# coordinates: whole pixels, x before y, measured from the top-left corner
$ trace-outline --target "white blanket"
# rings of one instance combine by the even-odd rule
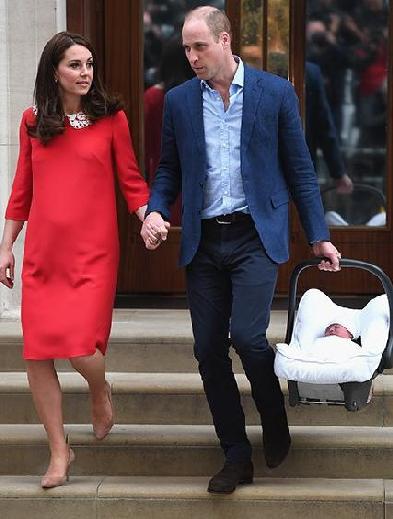
[[[278,377],[286,379],[312,383],[336,383],[369,380],[378,366],[387,341],[389,330],[389,308],[386,294],[373,299],[362,309],[357,310],[339,306],[332,302],[330,298],[318,289],[311,289],[306,292],[301,299],[290,344],[281,343],[277,344],[277,352],[275,362],[275,371]],[[347,327],[355,337],[360,335],[361,347],[353,341],[335,336],[323,337],[327,325],[337,322]]]

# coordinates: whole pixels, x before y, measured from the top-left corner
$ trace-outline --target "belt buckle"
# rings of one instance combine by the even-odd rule
[[[215,218],[215,219],[218,224],[225,225],[231,225],[232,223],[232,221],[230,221],[220,220],[220,216],[216,217]],[[221,215],[224,216],[232,216],[230,215]]]

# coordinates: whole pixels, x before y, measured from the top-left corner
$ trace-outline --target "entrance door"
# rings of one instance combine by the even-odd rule
[[[379,265],[388,273],[392,272],[393,235],[392,230],[392,90],[391,86],[392,66],[387,57],[392,55],[392,16],[384,0],[371,2],[295,0],[226,0],[225,7],[233,25],[234,49],[250,65],[286,76],[293,82],[300,98],[300,105],[305,121],[309,121],[311,93],[306,84],[310,59],[321,73],[324,88],[337,77],[333,72],[330,76],[312,52],[312,45],[324,38],[319,33],[336,31],[342,48],[344,40],[347,45],[342,52],[353,59],[343,63],[340,71],[341,89],[337,87],[338,99],[335,105],[329,96],[331,116],[335,125],[337,152],[345,165],[345,171],[357,186],[349,193],[339,194],[320,145],[316,146],[314,158],[328,216],[335,216],[337,220],[330,220],[332,240],[345,257],[365,260]],[[147,154],[148,140],[150,133],[143,102],[145,92],[154,82],[159,83],[158,68],[164,47],[179,28],[181,13],[173,8],[175,1],[141,0],[137,1],[123,0],[67,0],[68,29],[87,35],[96,47],[102,62],[105,82],[110,90],[121,93],[126,103],[135,150],[142,170],[147,177],[151,174],[151,156]],[[121,256],[118,284],[118,293],[185,293],[183,272],[176,267],[181,229],[173,225],[167,244],[153,252],[146,251],[139,236],[139,221],[128,215],[123,201],[119,196],[118,209]],[[337,275],[316,276],[309,268],[304,281],[337,294],[374,293],[381,289],[366,274],[348,269]],[[304,237],[294,209],[291,218],[291,261],[281,267],[277,290],[280,295],[287,292],[289,274],[295,264],[311,256],[310,249]],[[375,133],[372,126],[374,110],[367,110],[367,97],[359,98],[379,76],[380,92]],[[370,47],[370,41],[355,42],[358,29],[360,41],[363,34],[379,36],[380,53],[373,69],[373,56],[361,54]],[[359,9],[360,5],[375,5],[373,13]],[[220,0],[201,3],[221,6]],[[340,216],[348,225],[342,223],[336,215]],[[366,184],[365,190],[357,184]],[[198,2],[190,1],[192,7]]]

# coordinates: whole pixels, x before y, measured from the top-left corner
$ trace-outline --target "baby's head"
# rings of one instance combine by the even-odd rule
[[[337,336],[342,338],[353,339],[353,336],[351,332],[344,326],[338,323],[333,323],[326,327],[324,334],[325,337],[330,336]]]

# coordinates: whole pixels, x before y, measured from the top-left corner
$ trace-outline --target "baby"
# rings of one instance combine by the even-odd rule
[[[337,336],[339,337],[353,340],[353,334],[344,326],[338,323],[333,323],[326,327],[324,334],[325,337],[330,336]]]
[[[360,346],[359,339],[355,340],[351,332],[344,326],[338,323],[333,323],[326,327],[324,334],[325,337],[332,336],[337,336],[342,338],[354,340]],[[373,392],[373,388],[372,384],[371,384],[367,400],[367,404],[371,402]]]

